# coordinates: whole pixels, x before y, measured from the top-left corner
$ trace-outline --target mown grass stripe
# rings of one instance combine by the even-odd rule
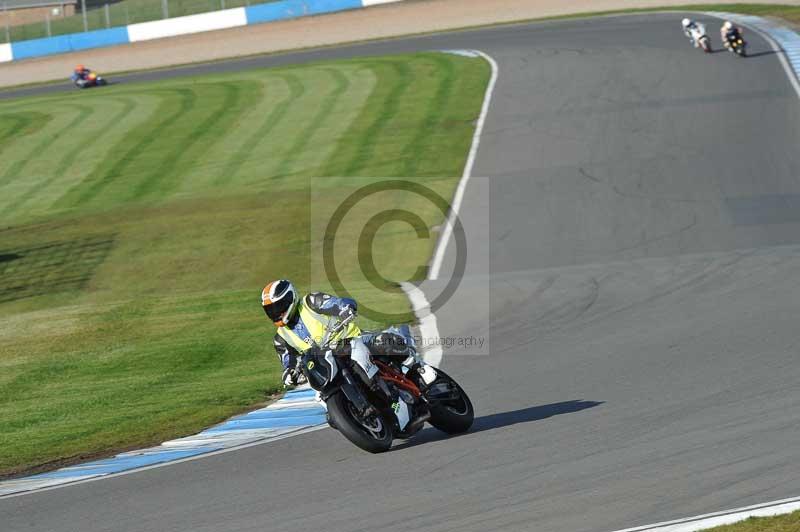
[[[90,117],[94,113],[94,109],[86,105],[73,104],[73,107],[79,111],[77,115],[69,122],[51,135],[45,135],[28,153],[25,157],[16,160],[6,171],[0,179],[0,186],[4,186],[21,175],[22,170],[46,148],[64,134],[74,129]]]
[[[348,135],[343,136],[342,142],[354,146],[355,152],[349,162],[345,165],[340,174],[346,176],[356,176],[373,157],[375,151],[381,140],[382,134],[388,123],[398,112],[400,101],[413,82],[413,77],[408,64],[402,61],[388,60],[368,62],[369,66],[374,69],[376,78],[380,80],[379,84],[365,107],[365,112],[379,106],[381,110],[368,126],[362,130],[353,129],[357,140],[353,143],[353,138]],[[384,87],[383,83],[390,83],[389,88]]]
[[[59,162],[53,171],[52,175],[35,186],[30,188],[17,199],[14,203],[8,204],[4,210],[0,212],[0,216],[5,216],[16,211],[37,195],[41,190],[50,186],[58,179],[74,164],[78,157],[104,137],[111,129],[119,125],[138,106],[134,99],[127,98],[116,98],[112,100],[122,103],[123,107],[119,112],[111,116],[109,120],[101,129],[91,136],[83,143],[79,149],[68,152]]]
[[[405,175],[410,176],[417,175],[418,168],[426,153],[432,146],[429,133],[439,124],[447,106],[448,102],[452,95],[452,91],[455,78],[455,67],[453,63],[438,53],[431,58],[436,67],[437,72],[441,74],[441,78],[436,78],[437,88],[427,107],[427,111],[423,116],[423,121],[420,128],[420,134],[414,135],[403,151],[402,157]]]
[[[5,126],[0,128],[0,155],[4,149],[11,143],[6,140],[20,134],[20,130],[24,128],[31,120],[26,114],[20,113],[16,114],[0,115],[0,126]]]
[[[55,174],[60,174],[72,166],[79,156],[83,154],[86,150],[103,138],[110,130],[124,120],[138,106],[136,100],[129,98],[113,98],[112,101],[116,101],[122,104],[123,108],[117,113],[111,116],[110,120],[97,133],[93,135],[83,143],[80,149],[69,152],[58,164],[55,169]]]
[[[324,71],[331,75],[335,83],[333,90],[320,102],[318,111],[310,121],[306,127],[300,130],[294,142],[290,147],[285,158],[281,162],[277,169],[276,174],[277,177],[286,177],[291,175],[292,166],[320,128],[336,107],[336,105],[341,96],[346,92],[349,86],[349,79],[340,70],[325,68]]]
[[[160,138],[159,134],[164,127],[176,121],[183,115],[191,111],[196,104],[196,95],[193,90],[186,88],[174,88],[149,92],[155,94],[175,95],[178,100],[178,106],[171,112],[167,111],[175,106],[173,98],[167,97],[157,109],[154,115],[161,118],[152,122],[148,122],[139,127],[131,136],[139,139],[119,157],[112,150],[110,158],[118,157],[112,162],[107,159],[102,161],[96,170],[74,188],[75,196],[68,194],[56,204],[83,204],[87,203],[96,197],[115,180],[123,176],[127,167],[138,157],[144,153]],[[129,140],[124,138],[119,144],[127,145]],[[106,162],[111,163],[107,170]]]
[[[225,166],[214,181],[214,185],[221,186],[228,184],[232,181],[245,162],[254,158],[254,152],[259,143],[270,134],[275,127],[284,119],[292,103],[304,94],[305,88],[296,75],[290,74],[279,75],[285,82],[289,88],[289,94],[279,102],[275,106],[255,133],[246,139],[228,160]]]
[[[203,139],[208,137],[215,138],[220,138],[226,134],[227,130],[236,118],[237,113],[230,111],[237,108],[241,99],[242,89],[240,81],[209,84],[203,89],[210,89],[221,88],[224,94],[220,102],[201,123],[188,125],[189,133],[176,146],[174,155],[169,157],[134,188],[130,197],[132,199],[138,199],[151,194],[157,189],[161,193],[165,194],[178,183],[182,172],[176,172],[179,162],[186,157],[193,147]]]
[[[15,142],[23,139],[28,135],[36,133],[52,120],[52,115],[32,111],[27,112],[20,112],[8,113],[0,115],[0,123],[5,126],[0,131],[0,154]]]

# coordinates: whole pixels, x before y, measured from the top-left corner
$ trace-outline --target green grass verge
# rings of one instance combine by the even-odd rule
[[[708,530],[707,532],[796,532],[800,531],[800,511],[780,516],[770,517],[757,517],[749,518],[739,523],[717,527]]]
[[[10,475],[36,466],[150,444],[194,432],[260,402],[279,389],[280,368],[270,342],[274,331],[259,307],[260,288],[270,278],[291,277],[303,289],[328,288],[312,266],[319,235],[312,234],[312,198],[336,198],[380,177],[408,176],[450,199],[464,164],[489,75],[489,66],[481,59],[432,53],[364,59],[111,87],[0,103],[0,391],[0,474]],[[395,221],[374,231],[376,262],[383,276],[407,279],[430,257],[434,239],[419,239],[409,226]],[[397,313],[409,310],[403,294],[374,288],[354,260],[342,263],[340,274],[359,301]],[[393,202],[419,214],[429,228],[441,223],[442,215],[422,199],[388,195],[361,208],[346,229]],[[362,319],[366,327],[380,324]]]

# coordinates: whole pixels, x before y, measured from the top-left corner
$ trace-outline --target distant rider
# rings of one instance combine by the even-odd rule
[[[301,300],[293,284],[287,280],[276,280],[266,285],[262,292],[262,306],[267,316],[278,328],[272,342],[284,369],[282,379],[285,386],[292,386],[305,381],[305,377],[296,369],[297,357],[321,343],[329,327],[336,325],[339,321],[357,315],[357,302],[348,298],[341,298],[319,292],[309,293]],[[364,335],[365,342],[372,352],[408,358],[413,350],[401,335],[385,331],[374,335]],[[354,322],[350,322],[344,331],[340,332],[334,339],[339,341],[362,336],[362,331]]]
[[[86,81],[91,73],[91,70],[87,68],[83,65],[77,65],[74,70],[74,72],[70,78],[75,82],[82,81]]]
[[[695,48],[699,47],[700,38],[706,34],[706,29],[704,25],[688,18],[684,18],[682,21],[683,32]]]
[[[722,42],[725,48],[730,48],[731,44],[736,40],[742,38],[743,30],[739,27],[734,26],[732,22],[728,21],[725,21],[721,28],[720,33]]]

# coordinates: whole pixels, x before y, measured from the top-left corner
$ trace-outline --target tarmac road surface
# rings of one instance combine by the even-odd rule
[[[800,492],[800,214],[800,103],[778,59],[763,40],[749,33],[751,57],[743,60],[724,52],[708,56],[690,47],[680,32],[679,13],[509,26],[226,63],[217,68],[243,68],[346,56],[444,48],[475,48],[492,55],[499,65],[499,77],[475,167],[462,207],[469,257],[466,274],[456,294],[438,313],[440,332],[447,337],[488,336],[488,355],[467,356],[459,347],[446,350],[443,366],[470,392],[477,411],[476,425],[468,435],[447,438],[433,429],[381,456],[363,453],[330,428],[270,444],[116,478],[0,500],[3,531],[348,531],[472,531],[603,532],[793,496]],[[430,299],[443,284],[439,280],[422,286]],[[130,76],[125,82],[175,74],[160,72]],[[446,278],[454,255],[452,245],[441,277]]]

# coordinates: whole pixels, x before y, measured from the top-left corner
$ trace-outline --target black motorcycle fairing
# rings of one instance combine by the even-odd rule
[[[348,379],[349,375],[345,375],[346,382],[342,383],[340,389],[348,399],[361,414],[365,413],[371,406],[368,400],[355,383]]]
[[[458,396],[458,390],[453,387],[448,381],[435,381],[428,389],[426,393],[428,400],[432,402],[447,401],[452,400]]]
[[[320,353],[318,349],[311,349],[301,357],[301,368],[307,379],[309,384],[314,390],[322,392],[329,385],[336,370],[328,360]]]

